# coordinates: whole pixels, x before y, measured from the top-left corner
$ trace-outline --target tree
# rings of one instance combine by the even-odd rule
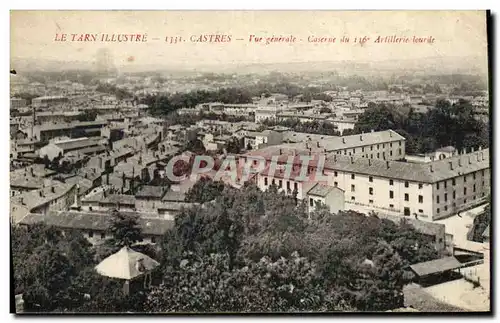
[[[142,234],[142,230],[139,224],[139,219],[138,215],[132,214],[124,214],[114,209],[111,216],[109,225],[107,230],[111,237],[108,241],[109,243],[119,249],[120,248],[126,246],[130,247],[135,243],[140,241],[143,239]]]
[[[217,182],[209,178],[205,177],[201,177],[188,191],[186,194],[185,199],[188,203],[189,202],[203,203],[211,201],[221,194],[224,188],[224,183],[219,181]]]

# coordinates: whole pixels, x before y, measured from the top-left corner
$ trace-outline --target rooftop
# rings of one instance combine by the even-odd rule
[[[161,199],[165,194],[166,191],[164,186],[155,186],[143,185],[136,194],[136,197],[149,197]]]
[[[334,190],[340,190],[340,188],[322,184],[318,183],[312,187],[307,193],[309,195],[319,196],[324,197]]]
[[[420,277],[443,272],[458,268],[462,265],[455,257],[451,256],[429,261],[416,264],[410,266],[411,269]]]
[[[103,231],[107,229],[111,216],[108,212],[95,212],[58,211],[54,212],[50,212],[46,215],[31,213],[28,214],[17,223],[27,225],[43,222],[48,225],[60,228],[67,228],[85,230],[90,230]],[[143,213],[137,212],[124,212],[120,211],[120,213],[127,214],[132,214],[139,215],[139,224],[142,229],[143,234],[148,235],[155,235],[160,236],[170,229],[174,227],[174,221],[160,218],[152,218],[146,215],[148,217],[142,217]]]

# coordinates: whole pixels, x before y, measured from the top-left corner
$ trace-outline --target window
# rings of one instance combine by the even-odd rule
[[[436,187],[439,191],[440,188],[439,181],[436,185]]]
[[[334,177],[337,177],[338,176],[338,172],[336,171],[334,171]]]
[[[266,177],[265,176],[264,181],[265,186],[268,186],[268,178]]]
[[[355,185],[351,185],[351,192],[355,192]]]
[[[377,159],[381,158],[380,157],[380,153],[377,153]]]
[[[287,184],[286,187],[287,185],[287,190],[291,190],[290,186],[290,182],[288,181],[287,180]]]
[[[93,236],[93,231],[89,231],[88,234],[89,238],[92,238]]]
[[[485,173],[485,171],[483,169],[481,172],[483,177],[484,177]]]
[[[409,186],[409,182],[407,181],[405,181],[405,187],[408,188]]]
[[[373,159],[373,154],[370,154],[370,158]]]
[[[391,208],[394,208],[394,206],[395,205],[391,204],[390,203],[389,208],[393,209]]]
[[[444,183],[444,187],[446,190],[447,186],[447,181],[442,182]]]
[[[382,148],[385,148],[385,144],[384,145],[383,143]]]
[[[361,152],[364,152],[364,147],[361,147]]]
[[[453,191],[452,198],[455,199],[456,199],[456,193],[457,192]]]
[[[467,181],[467,175],[464,175],[464,183],[468,182]]]
[[[369,182],[373,182],[373,177],[371,176],[369,176]]]
[[[276,185],[275,180],[276,179],[272,179],[272,185]]]
[[[349,152],[349,156],[351,156],[351,152]]]
[[[355,148],[353,148],[353,154],[357,153],[356,152]]]
[[[440,197],[438,194],[436,197],[436,201],[439,205],[440,201]]]
[[[399,144],[399,146],[402,146],[402,141],[400,141]]]
[[[467,199],[464,199],[464,204],[468,203],[467,202]]]
[[[421,209],[418,210],[419,213],[423,213],[423,210]]]
[[[402,155],[402,150],[400,147],[398,150],[399,155]]]
[[[282,180],[279,180],[279,188],[282,188],[283,185]]]
[[[440,208],[437,208],[437,212],[439,215],[440,212]]]
[[[476,200],[476,195],[475,196],[474,194],[473,199]]]
[[[444,210],[447,211],[448,207],[446,206],[444,206]]]
[[[353,196],[351,196],[351,200],[354,201],[355,201],[355,197]]]
[[[467,195],[467,189],[468,188],[464,187],[464,195]]]
[[[407,193],[406,192],[404,197],[405,201],[409,201],[409,194]]]
[[[391,189],[391,191],[389,191],[389,196],[392,200],[394,197],[394,193]]]
[[[344,155],[347,155],[347,150],[344,150]]]
[[[310,205],[311,207],[314,206],[314,202],[313,198],[310,198],[309,203],[310,201]]]
[[[294,190],[297,191],[298,191],[298,185],[295,181],[294,183]]]
[[[419,183],[418,185],[419,189],[422,189],[423,188],[423,184]]]
[[[151,237],[151,243],[156,243],[156,237]]]
[[[448,201],[448,197],[446,192],[444,195],[444,201],[447,202]]]
[[[373,189],[371,186],[369,189],[369,195],[373,195]]]
[[[454,177],[452,180],[452,185],[455,186],[456,185],[456,181]]]
[[[355,174],[351,174],[351,179],[355,179]]]
[[[474,172],[472,173],[473,177],[473,180],[476,180],[476,172]]]
[[[373,151],[373,145],[371,145],[370,148],[371,151]]]
[[[390,153],[390,156],[393,156],[393,151],[391,149]]]
[[[421,195],[419,195],[418,198],[419,203],[423,203],[423,196]]]
[[[473,191],[475,194],[476,190],[476,184],[474,184],[473,187]]]
[[[391,141],[390,145],[391,149],[393,145]]]
[[[483,180],[482,182],[482,186],[484,187],[485,186],[485,182]]]
[[[372,204],[373,204],[373,200],[369,200],[369,203]]]
[[[102,238],[100,239],[105,239],[106,237],[106,233],[104,232],[102,232],[100,236]]]
[[[389,181],[389,185],[391,185],[391,187],[394,183],[392,179],[390,180]]]
[[[379,149],[379,144],[377,144],[377,149]]]
[[[334,182],[334,186],[337,187],[338,186],[338,182]]]
[[[404,215],[406,216],[410,216],[411,212],[409,208],[407,207],[405,207],[404,210]]]
[[[384,160],[385,158],[385,152],[382,152],[383,158]]]

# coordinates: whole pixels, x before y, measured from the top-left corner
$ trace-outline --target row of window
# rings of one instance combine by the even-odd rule
[[[467,187],[464,187],[463,190],[463,194],[464,196],[467,195]],[[448,199],[448,193],[444,193],[444,201],[446,202]],[[440,195],[436,195],[436,202],[439,203],[440,203]],[[456,199],[456,191],[453,191],[452,194],[452,198],[455,199]],[[473,193],[477,192],[476,191],[476,184],[474,184],[473,187]],[[483,182],[483,187],[484,185],[484,180]]]
[[[389,185],[393,186],[394,184],[394,182],[391,178],[389,181]],[[405,181],[404,185],[407,189],[409,186],[409,182],[407,181]],[[422,183],[418,183],[419,190],[423,188],[423,184]],[[369,182],[373,182],[373,176],[369,176]],[[338,172],[336,171],[334,171],[334,177],[338,177]],[[355,178],[355,174],[351,174],[351,179],[354,180]],[[336,181],[335,183],[337,183]],[[337,186],[336,184],[335,186]],[[352,186],[354,186],[353,184]]]
[[[348,155],[351,156],[351,152],[349,152],[346,150],[344,150],[344,155]],[[398,154],[401,155],[402,155],[402,150],[400,147],[398,150]],[[379,159],[380,159],[380,154],[378,151],[376,154],[376,158]],[[385,152],[382,152],[382,158],[385,159],[386,157],[386,156]],[[393,156],[393,152],[391,149],[389,152],[390,156]],[[373,159],[375,154],[371,153],[370,156],[371,159]],[[354,147],[353,152],[354,155],[356,153],[356,149]],[[341,155],[341,151],[337,151],[337,154]],[[364,157],[368,158],[368,154],[365,155],[367,156],[363,155],[361,156]],[[364,149],[362,149],[362,152],[364,152]]]
[[[283,188],[283,180],[279,179],[281,180],[278,180],[278,188]],[[291,188],[290,181],[286,181],[286,186],[287,190],[291,190]],[[264,177],[264,185],[267,186],[269,185],[267,177]],[[297,182],[294,182],[294,190],[298,191],[298,186]],[[276,180],[274,179],[272,179],[272,185],[276,185]]]
[[[448,206],[446,204],[444,207],[444,211],[447,211],[448,210]],[[441,208],[437,208],[437,210],[436,210],[438,214],[439,214],[441,210],[439,209]],[[477,198],[477,197],[475,194],[473,197],[473,200],[476,200]],[[463,204],[467,204],[467,199],[464,199],[464,200]],[[454,208],[456,207],[456,203],[453,203],[452,206]],[[485,195],[484,191],[481,196],[484,197]]]
[[[88,236],[89,238],[93,238],[94,236],[94,232],[91,230],[88,231]],[[106,234],[105,232],[101,232],[100,235],[100,239],[104,239],[106,238]],[[152,237],[150,238],[152,243],[156,243],[156,237]],[[142,240],[141,241],[142,243]]]
[[[451,185],[454,186],[456,185],[456,178],[452,178],[454,179],[451,179]],[[480,172],[479,171],[471,173],[472,175],[472,179],[475,180],[476,180],[476,173]],[[446,180],[441,182],[446,190],[447,187],[447,182]],[[463,180],[466,184],[468,175],[467,174],[463,176]],[[481,176],[485,177],[485,170],[481,170]],[[436,184],[436,188],[439,189],[440,189],[440,182],[437,182]]]

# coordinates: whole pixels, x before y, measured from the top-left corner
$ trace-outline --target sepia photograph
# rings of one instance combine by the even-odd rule
[[[486,10],[453,11],[215,10],[124,11],[10,10],[10,123],[9,196],[11,313],[18,315],[79,314],[253,314],[326,313],[330,315],[363,314],[492,314],[490,235],[492,228],[490,151],[492,134],[491,43],[491,13]]]

